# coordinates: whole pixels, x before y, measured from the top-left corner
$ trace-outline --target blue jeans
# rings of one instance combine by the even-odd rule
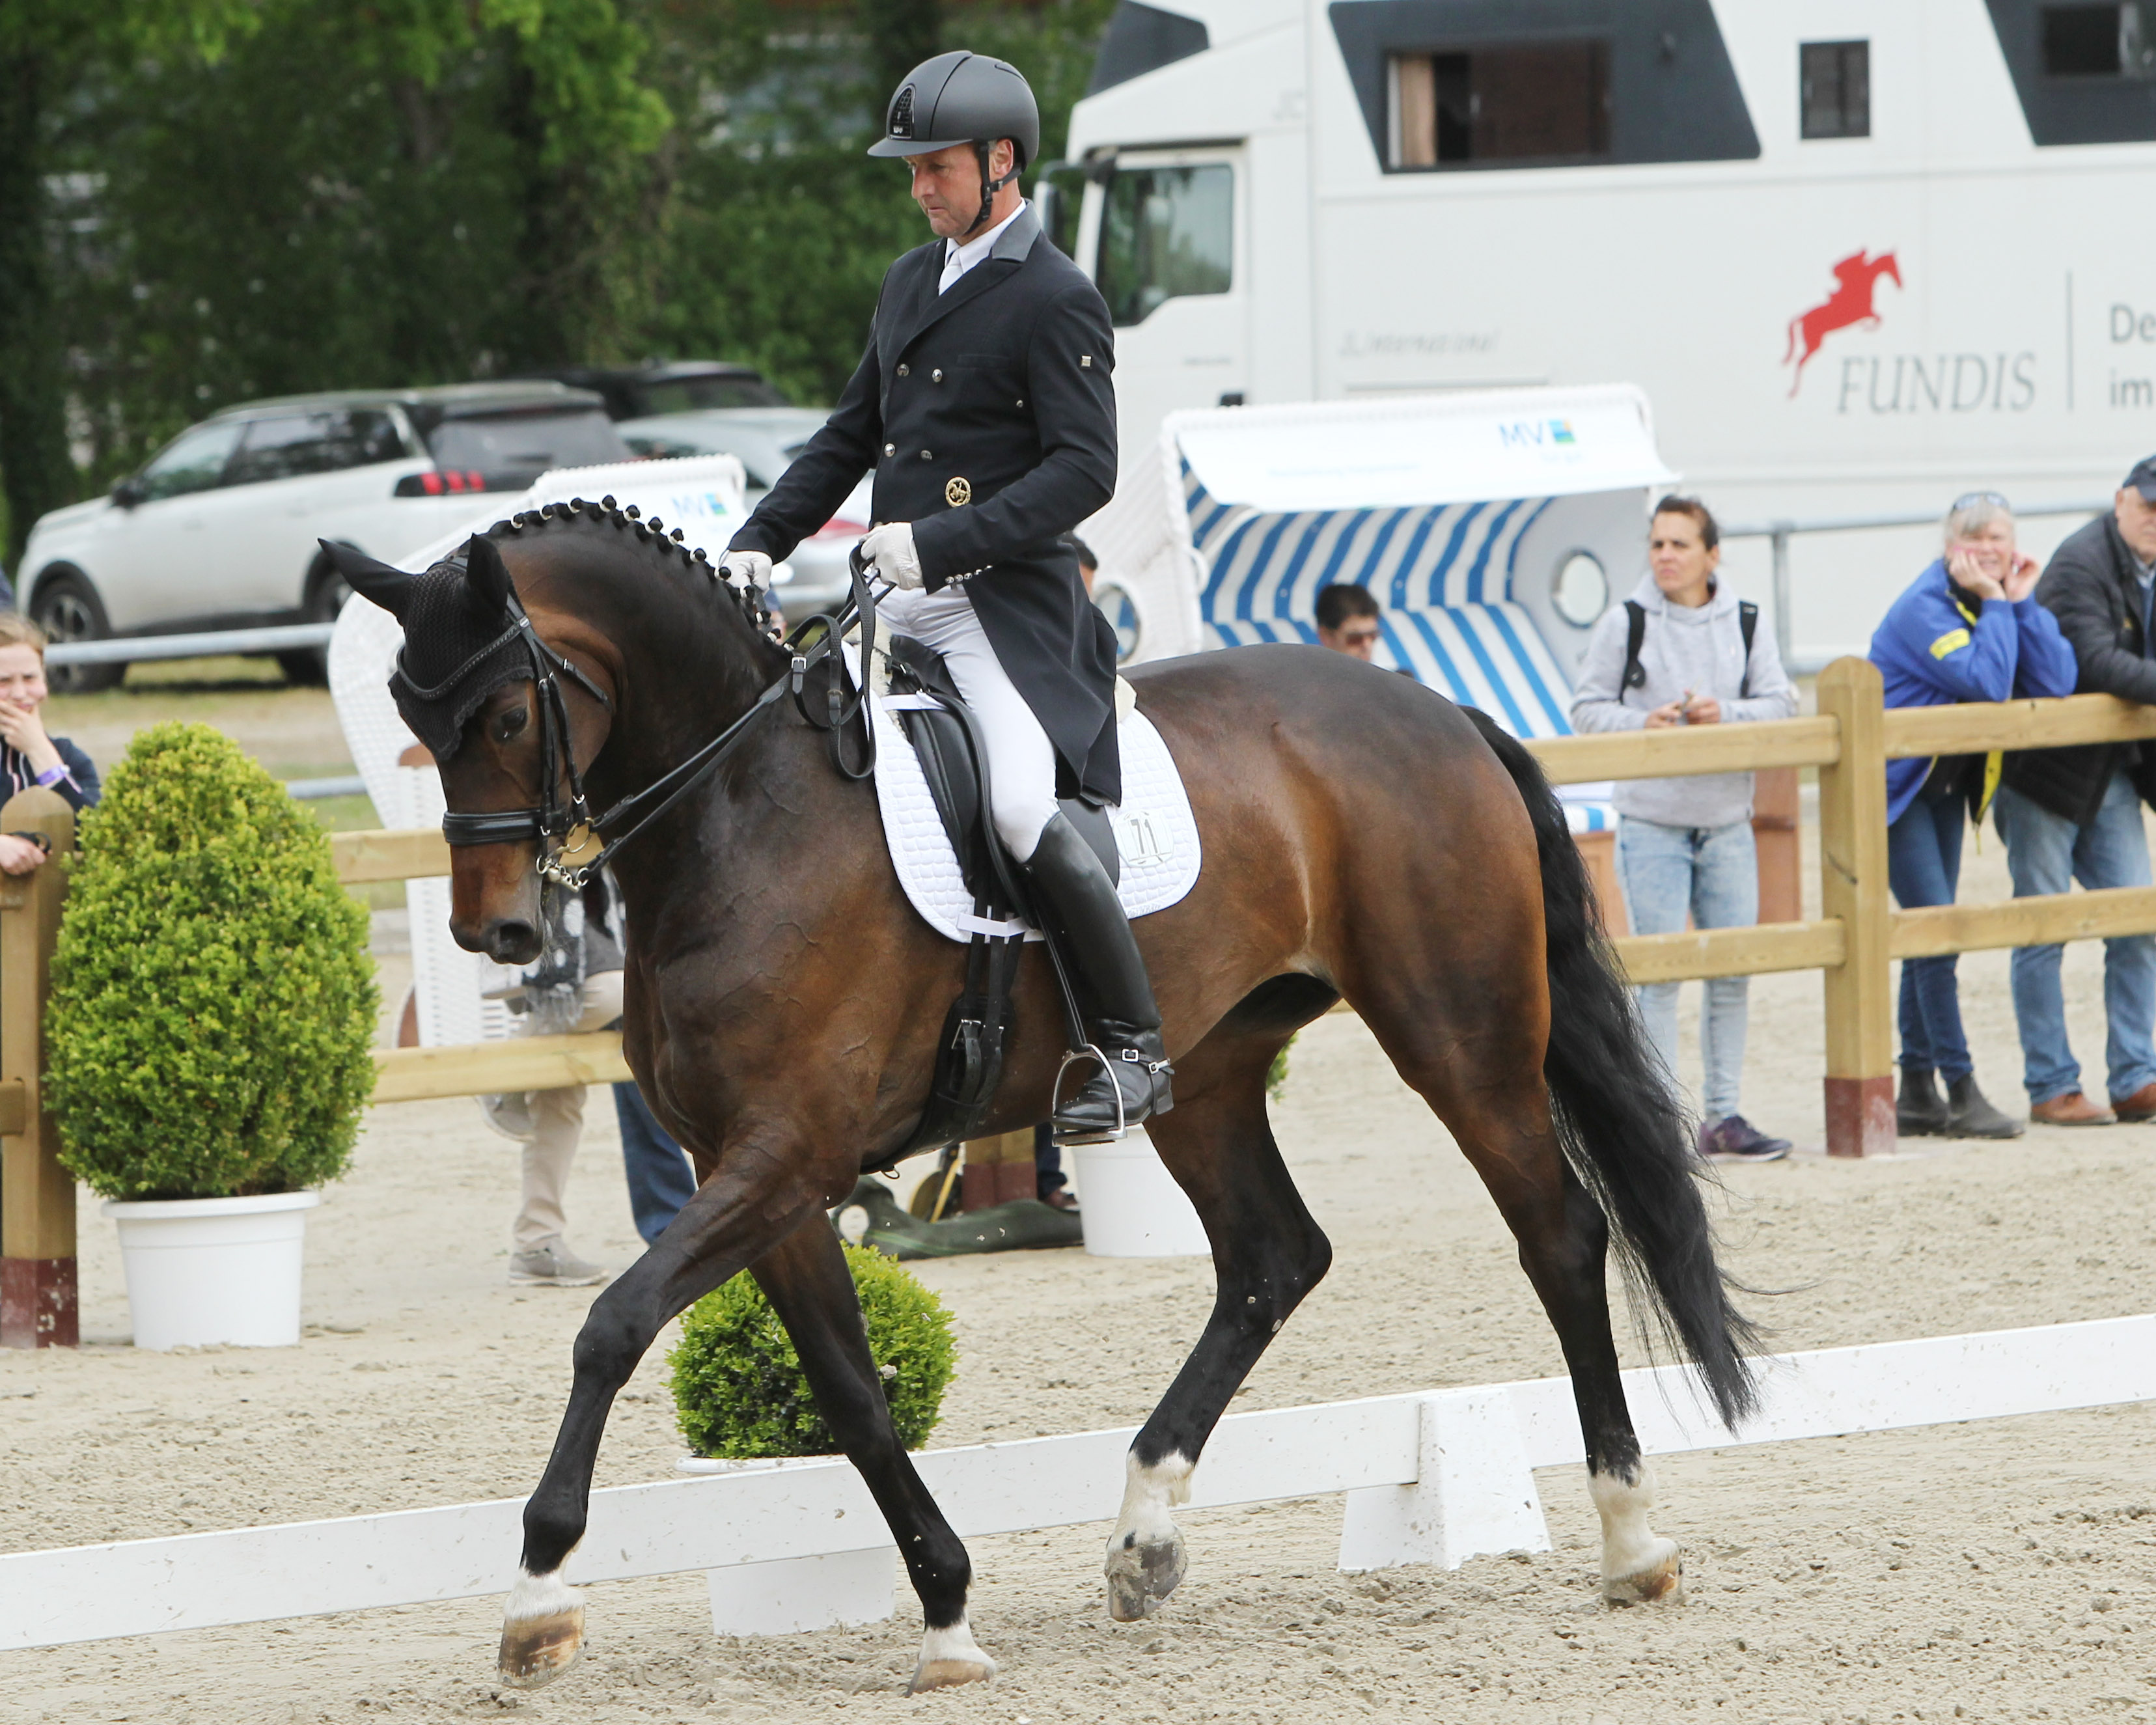
[[[1905,909],[1949,905],[1955,901],[1965,820],[1965,803],[1958,795],[1929,799],[1920,794],[1888,828],[1889,880],[1894,900]],[[1950,1085],[1973,1071],[1958,1006],[1956,954],[1902,960],[1900,990],[1901,1065],[1906,1069],[1937,1070]]]
[[[2149,886],[2151,870],[2139,796],[2124,773],[2113,774],[2093,820],[2077,827],[2008,788],[2000,788],[1995,802],[1997,826],[2006,845],[2015,897],[2064,893],[2074,880],[2088,890]],[[2152,1032],[2156,1032],[2156,937],[2141,935],[2106,940],[2105,979],[2109,1095],[2122,1099],[2156,1080],[2156,1050],[2152,1050]],[[2067,1041],[2061,976],[2061,947],[2056,944],[2015,949],[2010,963],[2013,995],[2025,1059],[2025,1085],[2032,1102],[2044,1101],[2081,1089],[2081,1070]]]
[[[1758,870],[1753,833],[1748,820],[1710,828],[1679,828],[1627,816],[1620,824],[1616,849],[1620,880],[1633,932],[1642,934],[1677,932],[1685,928],[1687,913],[1697,928],[1746,927],[1758,922]],[[1708,1124],[1738,1112],[1747,1029],[1748,978],[1736,977],[1707,979],[1701,1032],[1704,1072],[1702,1109]],[[1678,983],[1644,983],[1636,991],[1642,1021],[1667,1073],[1676,1076]]]
[[[623,1081],[613,1086],[630,1203],[637,1231],[648,1245],[655,1240],[696,1191],[696,1180],[685,1152],[660,1127],[634,1082]]]

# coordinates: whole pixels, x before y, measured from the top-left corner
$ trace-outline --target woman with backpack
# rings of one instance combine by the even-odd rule
[[[1768,618],[1718,582],[1719,535],[1712,514],[1697,499],[1670,495],[1655,506],[1649,541],[1650,572],[1628,600],[1604,614],[1588,644],[1570,716],[1575,730],[1585,733],[1782,719],[1794,715],[1797,704]],[[1644,934],[1681,932],[1688,917],[1697,928],[1753,926],[1758,920],[1758,869],[1752,824],[1753,774],[1743,773],[1620,782],[1614,798],[1620,819],[1616,849],[1620,877],[1633,932]],[[1749,982],[1742,976],[1708,979],[1701,1025],[1703,1078],[1699,1152],[1707,1160],[1765,1162],[1787,1156],[1790,1142],[1761,1133],[1739,1113]],[[1676,1078],[1677,983],[1642,984],[1637,991],[1642,1019],[1670,1075]]]

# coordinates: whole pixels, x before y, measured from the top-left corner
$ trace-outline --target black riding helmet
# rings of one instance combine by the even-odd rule
[[[1040,152],[1040,121],[1037,103],[1024,75],[1007,63],[963,49],[939,54],[916,67],[901,83],[887,107],[884,136],[869,147],[872,157],[901,158],[927,154],[964,142],[974,145],[983,184],[983,207],[967,232],[973,232],[987,222],[994,193],[1016,177]],[[991,182],[988,159],[993,141],[1008,137],[1014,143],[1014,161],[1011,173]]]

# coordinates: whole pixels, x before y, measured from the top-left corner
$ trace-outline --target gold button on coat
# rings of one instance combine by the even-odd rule
[[[970,502],[972,493],[969,480],[963,476],[954,476],[947,484],[945,490],[947,502],[952,507],[963,506]]]

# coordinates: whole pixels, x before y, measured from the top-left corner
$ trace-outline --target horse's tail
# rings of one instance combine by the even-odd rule
[[[1647,1039],[1607,942],[1590,882],[1563,810],[1532,756],[1484,713],[1466,709],[1522,794],[1535,829],[1543,884],[1552,1027],[1544,1065],[1555,1129],[1567,1160],[1609,1220],[1635,1312],[1695,1361],[1724,1423],[1732,1426],[1758,1405],[1752,1354],[1758,1342],[1753,1327],[1730,1302],[1697,1181],[1690,1125]]]

